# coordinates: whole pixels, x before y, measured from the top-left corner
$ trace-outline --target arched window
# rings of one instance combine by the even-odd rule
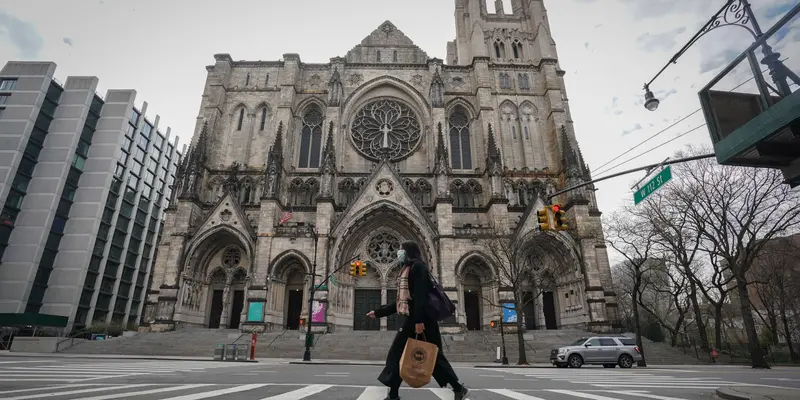
[[[350,205],[355,198],[357,191],[354,183],[351,178],[346,178],[339,183],[338,188],[339,200],[339,204],[346,207]]]
[[[250,182],[244,182],[239,190],[239,200],[240,204],[247,204],[251,203],[252,193],[252,186]]]
[[[432,206],[432,185],[425,179],[421,178],[417,180],[416,185],[418,192],[417,196],[414,198],[423,206]]]
[[[239,113],[237,127],[237,131],[241,131],[243,126],[244,110],[244,108],[241,108]]]
[[[249,86],[250,82],[250,75],[251,77],[250,73],[247,73],[246,78],[245,86]]]
[[[516,127],[514,126],[512,126],[512,138],[515,139],[517,138],[516,131]]]
[[[467,112],[463,106],[458,105],[454,108],[449,117],[450,131],[451,166],[455,169],[472,169],[471,150],[469,124],[469,118]]]
[[[398,62],[398,55],[396,50],[394,50],[393,53],[393,62]]]
[[[381,51],[379,50],[377,51],[376,60],[377,62],[381,62]]]
[[[454,201],[454,207],[477,207],[482,206],[480,199],[480,195],[482,194],[482,187],[476,180],[472,179],[465,183],[458,179],[453,181],[450,188]]]
[[[517,59],[522,59],[523,57],[523,51],[521,42],[518,41],[520,40],[515,40],[512,44],[512,49],[514,54],[514,58]]]
[[[324,119],[323,115],[318,106],[312,105],[303,117],[303,123],[301,137],[299,160],[299,168],[318,168],[320,165],[322,134],[322,124]]]
[[[265,79],[265,85],[266,87],[269,83],[270,77],[269,73],[267,73]]]
[[[267,111],[266,107],[262,109],[260,123],[260,131],[264,131],[265,129],[266,119],[267,115]]]
[[[288,191],[288,203],[294,206],[301,206],[304,199],[304,182],[300,179],[294,179],[290,184]]]
[[[304,187],[304,193],[305,197],[302,205],[315,206],[316,204],[317,197],[319,193],[319,184],[317,180],[313,178],[306,180]]]
[[[503,42],[498,39],[495,43],[495,47],[496,57],[502,59],[506,58],[505,47]]]

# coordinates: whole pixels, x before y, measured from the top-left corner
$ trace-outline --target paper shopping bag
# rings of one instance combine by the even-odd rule
[[[431,380],[439,350],[436,345],[428,342],[409,338],[407,342],[403,353],[400,360],[400,376],[411,388],[419,388],[428,384]]]

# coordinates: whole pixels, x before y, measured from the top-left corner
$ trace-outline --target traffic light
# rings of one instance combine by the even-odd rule
[[[352,276],[356,276],[358,271],[357,264],[356,262],[351,262],[350,267],[350,275]]]
[[[566,213],[559,204],[553,205],[553,207],[556,230],[567,230],[568,226],[566,223]]]
[[[367,266],[365,262],[360,262],[361,265],[360,270],[360,276],[365,277],[367,274]]]
[[[546,231],[551,229],[550,225],[548,209],[544,208],[545,209],[538,210],[537,213],[539,225],[541,231]]]
[[[495,328],[496,327],[496,323],[493,319],[491,322],[490,320],[490,326],[491,328]]]

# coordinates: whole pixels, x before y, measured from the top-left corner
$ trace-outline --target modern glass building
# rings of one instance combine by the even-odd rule
[[[95,324],[110,324],[131,327],[137,324],[142,311],[165,209],[171,197],[171,189],[181,154],[177,151],[178,137],[170,137],[170,128],[160,129],[158,115],[148,121],[146,102],[139,110],[134,106],[135,90],[108,90],[103,98],[95,92],[98,82],[97,77],[68,77],[63,85],[54,79],[56,64],[49,62],[9,62],[0,72],[0,199],[3,205],[0,221],[0,313],[26,313],[68,316],[70,327],[78,328]]]

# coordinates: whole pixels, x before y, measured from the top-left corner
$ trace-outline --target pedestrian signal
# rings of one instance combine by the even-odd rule
[[[559,204],[553,206],[555,225],[557,230],[567,230],[568,226],[566,222],[566,213]]]
[[[537,213],[539,225],[540,230],[545,231],[549,230],[551,229],[550,225],[548,209],[544,208],[545,209],[538,210]]]

